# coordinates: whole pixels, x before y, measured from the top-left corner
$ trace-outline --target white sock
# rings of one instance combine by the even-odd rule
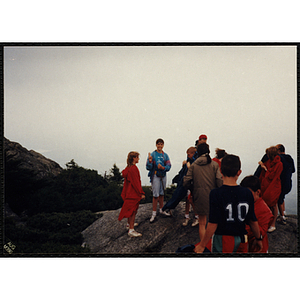
[[[156,211],[152,211],[152,215],[155,216],[156,216]]]
[[[133,229],[129,229],[129,233],[133,232],[135,230]]]
[[[185,214],[185,218],[188,219],[189,219],[189,214]]]
[[[161,207],[160,209],[160,213],[163,213],[163,211]]]
[[[200,217],[197,215],[194,217],[197,219]]]

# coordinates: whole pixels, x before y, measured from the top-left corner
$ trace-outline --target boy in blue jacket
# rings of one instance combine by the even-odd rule
[[[166,173],[171,169],[171,165],[170,160],[168,155],[163,151],[164,143],[163,139],[159,138],[156,142],[156,147],[157,149],[150,154],[149,152],[146,165],[146,169],[149,170],[148,176],[150,177],[150,181],[152,185],[153,199],[153,208],[152,215],[150,219],[150,224],[154,221],[156,216],[157,204],[159,201],[160,213],[170,217],[170,213],[162,211],[164,199],[164,191],[166,187],[167,178]]]

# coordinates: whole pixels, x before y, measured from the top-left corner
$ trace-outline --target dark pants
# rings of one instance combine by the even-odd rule
[[[162,209],[163,211],[171,209],[175,209],[179,202],[184,199],[187,194],[187,190],[184,186],[183,188],[183,176],[182,178],[179,182],[176,189],[173,194],[171,199],[166,203]]]

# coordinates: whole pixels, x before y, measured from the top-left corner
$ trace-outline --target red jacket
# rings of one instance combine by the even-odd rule
[[[277,202],[281,193],[281,183],[280,176],[283,169],[283,165],[280,159],[279,155],[278,155],[272,160],[274,161],[269,160],[265,162],[265,166],[267,167],[267,171],[265,171],[262,167],[262,171],[259,178],[260,178],[261,186],[262,197],[269,207],[272,207],[277,204]]]
[[[260,232],[263,237],[263,242],[262,240],[263,247],[260,253],[267,253],[269,244],[268,242],[267,231],[270,225],[274,218],[274,217],[271,211],[265,202],[262,198],[259,198],[254,204],[254,208],[255,214],[257,218],[260,231]],[[255,252],[255,249],[253,249],[253,242],[255,238],[251,229],[249,225],[246,225],[246,229],[248,233],[249,252]]]
[[[140,174],[138,168],[134,165],[125,168],[122,172],[122,176],[125,178],[121,196],[124,202],[118,218],[119,222],[124,218],[130,218],[133,212],[137,211],[141,197],[145,194],[141,186]]]
[[[214,161],[218,163],[219,165],[220,171],[221,169],[221,161],[217,158],[216,157],[212,159]]]

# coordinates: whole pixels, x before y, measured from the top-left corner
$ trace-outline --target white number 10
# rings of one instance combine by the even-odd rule
[[[238,219],[242,222],[244,221],[247,214],[249,208],[249,204],[247,203],[239,203],[237,207],[238,215]],[[228,204],[226,208],[229,212],[229,214],[227,220],[228,221],[234,221],[232,208],[232,204]],[[242,216],[242,211],[241,207],[244,206],[245,208],[245,214],[243,218]]]

